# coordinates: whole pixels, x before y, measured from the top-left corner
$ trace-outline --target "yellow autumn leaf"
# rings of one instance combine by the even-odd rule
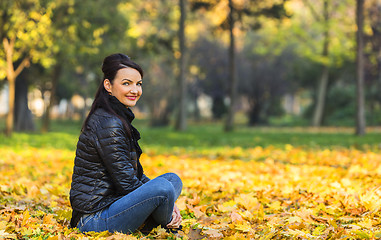
[[[59,237],[57,236],[51,236],[46,239],[48,240],[59,240]]]
[[[214,238],[221,239],[223,236],[223,234],[217,230],[213,229],[209,229],[207,230],[203,230],[203,233],[207,235],[208,237],[208,239]]]
[[[234,201],[242,206],[247,210],[251,211],[259,209],[261,204],[260,204],[258,200],[254,194],[241,194],[234,198]]]
[[[225,201],[227,202],[223,202],[223,203],[218,205],[218,210],[221,212],[230,212],[234,210],[235,208],[236,210],[236,204],[238,204],[234,201]]]
[[[365,192],[365,193],[360,195],[360,200],[362,204],[364,207],[372,212],[376,212],[380,210],[381,208],[381,194],[376,194],[379,193],[375,190],[370,190],[372,191]]]
[[[362,228],[371,229],[373,228],[373,225],[376,225],[380,223],[377,221],[373,221],[372,219],[366,218],[361,221],[356,224],[362,227]]]
[[[26,224],[28,221],[30,217],[29,211],[27,210],[23,212],[23,215],[22,226],[26,225]]]
[[[233,211],[230,216],[233,223],[234,222],[242,222],[243,220],[242,216],[238,213],[234,211]]]
[[[252,225],[250,225],[246,223],[242,224],[236,224],[234,225],[234,229],[239,230],[237,231],[247,232],[251,232],[253,230],[251,226]]]
[[[55,217],[51,214],[47,214],[49,215],[44,216],[43,221],[44,224],[54,224],[55,222],[54,218],[52,217]]]

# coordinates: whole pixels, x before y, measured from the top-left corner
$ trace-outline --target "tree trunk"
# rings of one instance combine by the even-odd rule
[[[224,102],[223,96],[217,95],[216,95],[212,97],[212,110],[213,120],[218,120],[222,119],[222,118],[226,112],[226,106]]]
[[[167,102],[173,101],[172,99],[166,100],[164,99],[159,102],[154,100],[153,101],[149,101],[149,106],[151,115],[150,118],[150,126],[155,127],[169,126],[168,125],[170,121],[169,117],[171,110],[172,110],[170,105],[172,105]]]
[[[7,66],[6,73],[7,71],[8,88],[9,86],[8,93],[8,112],[6,120],[6,127],[5,132],[6,136],[11,136],[13,130],[14,116],[14,112],[15,90],[15,83],[16,77],[14,72],[13,61],[13,46],[12,42],[8,41],[8,39],[4,38],[3,40],[3,44],[6,55],[6,62]]]
[[[8,113],[6,119],[6,126],[5,133],[7,137],[11,136],[13,131],[14,115],[14,111],[15,91],[15,78],[13,78],[8,72],[7,77],[9,90],[8,88]]]
[[[249,111],[249,126],[253,126],[257,125],[260,121],[260,115],[262,107],[262,106],[259,101],[253,100],[251,100],[250,103],[251,109]]]
[[[8,112],[6,120],[6,126],[5,133],[8,138],[12,134],[14,126],[14,112],[15,92],[15,87],[16,77],[20,74],[23,69],[29,65],[29,60],[26,56],[22,61],[15,71],[13,61],[13,54],[15,39],[11,39],[3,38],[3,46],[5,51],[6,57],[6,70],[7,78],[9,86],[8,103]]]
[[[329,77],[329,71],[328,66],[323,66],[323,70],[319,83],[315,108],[314,112],[312,126],[317,127],[321,126],[322,122],[325,105],[325,102],[327,89]]]
[[[193,96],[194,106],[194,112],[193,117],[194,115],[194,120],[197,122],[201,121],[201,115],[200,108],[198,102],[199,95],[197,93]]]
[[[364,0],[357,0],[356,12],[357,32],[357,59],[356,63],[357,91],[357,103],[356,126],[356,135],[365,135],[365,128],[366,124],[365,117],[365,108],[364,85],[364,56],[363,52],[364,44],[363,25],[364,17]]]
[[[29,108],[28,105],[28,82],[25,76],[25,74],[21,74],[17,79],[15,84],[15,88],[14,121],[14,130],[17,131],[33,131],[35,130],[35,126],[32,113]]]
[[[325,62],[323,66],[322,74],[319,81],[317,96],[315,107],[312,124],[313,126],[317,127],[321,126],[325,107],[325,102],[329,77],[329,67],[328,62]],[[322,56],[324,57],[322,58],[327,60],[329,55],[329,43],[330,39],[329,34],[329,19],[328,4],[328,0],[324,0],[324,42]]]
[[[41,131],[44,132],[48,132],[50,128],[50,113],[52,108],[55,103],[56,97],[56,92],[59,78],[61,74],[62,66],[61,64],[57,64],[54,69],[53,71],[52,80],[52,87],[50,92],[50,96],[49,103],[46,109],[42,119],[42,126]]]
[[[186,49],[185,42],[185,34],[186,6],[186,0],[179,0],[179,2],[181,13],[179,25],[179,36],[180,48],[179,71],[179,109],[178,117],[176,125],[176,130],[181,131],[186,130],[187,126],[187,106],[186,102],[187,96],[187,88],[185,72],[186,65],[185,60]]]
[[[232,0],[229,0],[229,5],[230,11],[229,15],[230,35],[229,59],[229,90],[230,104],[228,109],[228,113],[225,126],[225,131],[231,131],[233,130],[234,120],[235,108],[234,110],[236,99],[236,82],[237,80],[235,76],[235,48],[234,27],[234,9],[233,5]]]

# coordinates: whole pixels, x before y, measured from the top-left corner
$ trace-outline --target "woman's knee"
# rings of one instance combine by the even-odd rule
[[[155,191],[157,195],[161,195],[170,198],[174,198],[175,194],[175,189],[174,187],[168,180],[164,179],[157,179],[156,182]]]
[[[182,181],[180,177],[175,173],[168,173],[164,174],[160,176],[158,176],[164,178],[170,182],[174,185],[178,185],[182,187]]]

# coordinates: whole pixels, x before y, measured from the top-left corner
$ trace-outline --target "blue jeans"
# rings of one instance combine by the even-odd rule
[[[103,209],[98,212],[88,215],[82,216],[77,226],[79,230],[84,232],[91,231],[101,232],[102,231],[131,233],[137,230],[140,226],[145,225],[144,229],[148,231],[159,225],[166,226],[171,220],[174,204],[181,192],[182,188],[182,181],[175,173],[167,173],[151,180],[127,195],[116,201],[108,207]]]

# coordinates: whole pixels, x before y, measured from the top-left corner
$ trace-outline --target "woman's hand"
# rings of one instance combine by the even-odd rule
[[[172,218],[171,223],[170,221],[167,225],[167,228],[179,228],[182,221],[182,219],[179,208],[175,205],[174,204],[174,208],[172,214]]]

